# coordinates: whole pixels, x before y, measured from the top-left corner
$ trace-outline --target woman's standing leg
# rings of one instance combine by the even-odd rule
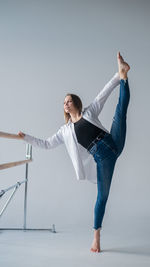
[[[101,141],[98,146],[98,149],[94,156],[95,160],[97,164],[97,197],[95,206],[94,211],[94,239],[92,244],[91,251],[98,252],[100,252],[100,230],[102,226],[103,216],[104,218],[105,209],[108,197],[113,174],[116,161],[117,157],[115,153],[103,143]],[[104,148],[105,158],[104,160],[102,155],[101,152]]]

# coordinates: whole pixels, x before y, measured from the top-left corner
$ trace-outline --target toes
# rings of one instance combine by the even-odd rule
[[[93,252],[96,252],[96,249],[91,248],[92,253]]]
[[[100,252],[100,250],[99,249],[95,249],[91,248],[90,250],[93,252]]]
[[[123,60],[123,58],[120,53],[119,51],[117,54],[117,55],[119,59]]]
[[[119,52],[118,57],[118,64],[120,65],[124,63],[124,59],[123,58],[120,54]]]
[[[120,52],[118,52],[117,55],[118,59],[120,56]]]

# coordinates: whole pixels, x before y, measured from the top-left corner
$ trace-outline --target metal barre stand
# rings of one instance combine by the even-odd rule
[[[0,230],[25,230],[23,231],[32,230],[40,230],[38,231],[44,230],[49,231],[53,233],[56,233],[55,226],[55,224],[52,225],[52,229],[40,228],[28,228],[26,227],[27,211],[27,197],[28,179],[28,164],[31,160],[32,162],[32,146],[29,144],[27,144],[26,147],[26,160],[18,162],[9,163],[1,165],[0,164],[0,169],[8,168],[11,167],[23,164],[25,163],[26,164],[25,173],[25,180],[18,182],[15,184],[11,186],[6,189],[0,191],[0,198],[8,191],[14,188],[14,189],[7,200],[2,209],[0,212],[0,217],[1,217],[11,200],[15,194],[17,190],[21,185],[21,184],[25,183],[24,200],[24,221],[23,228],[0,228]],[[0,137],[13,138],[19,139],[18,136],[10,134],[0,132]]]

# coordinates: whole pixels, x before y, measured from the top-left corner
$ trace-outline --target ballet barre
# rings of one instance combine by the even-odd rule
[[[5,164],[0,164],[0,170],[3,170],[9,168],[14,167],[25,164],[25,180],[21,181],[22,182],[19,181],[15,184],[7,188],[0,191],[0,199],[2,199],[2,198],[6,192],[13,189],[13,190],[9,197],[6,201],[0,212],[0,217],[1,217],[11,200],[15,194],[18,188],[23,184],[25,184],[24,197],[24,219],[23,228],[0,228],[0,230],[25,230],[23,231],[30,230],[47,230],[53,232],[51,233],[56,233],[55,226],[55,224],[52,225],[52,229],[43,229],[37,228],[39,229],[31,228],[27,228],[26,224],[27,218],[27,198],[28,180],[28,164],[33,161],[32,156],[32,147],[30,144],[26,144],[26,159],[24,160],[12,162],[4,163]],[[15,134],[3,132],[0,131],[0,137],[5,138],[15,139],[19,139],[24,140],[20,136]]]
[[[29,159],[28,160],[24,160],[15,162],[11,162],[3,164],[0,164],[0,170],[8,168],[13,167],[27,163],[31,162],[33,160]]]

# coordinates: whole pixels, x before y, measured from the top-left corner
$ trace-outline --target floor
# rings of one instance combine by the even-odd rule
[[[46,231],[18,231],[0,230],[0,266],[3,267],[44,267],[58,267],[62,266],[69,267],[84,267],[109,266],[113,267],[128,266],[134,266],[139,267],[150,266],[150,241],[147,236],[140,235],[120,233],[116,232],[111,233],[108,231],[101,232],[101,245],[102,253],[92,253],[90,250],[93,234],[93,230],[83,228],[77,229],[75,226],[53,233]]]

